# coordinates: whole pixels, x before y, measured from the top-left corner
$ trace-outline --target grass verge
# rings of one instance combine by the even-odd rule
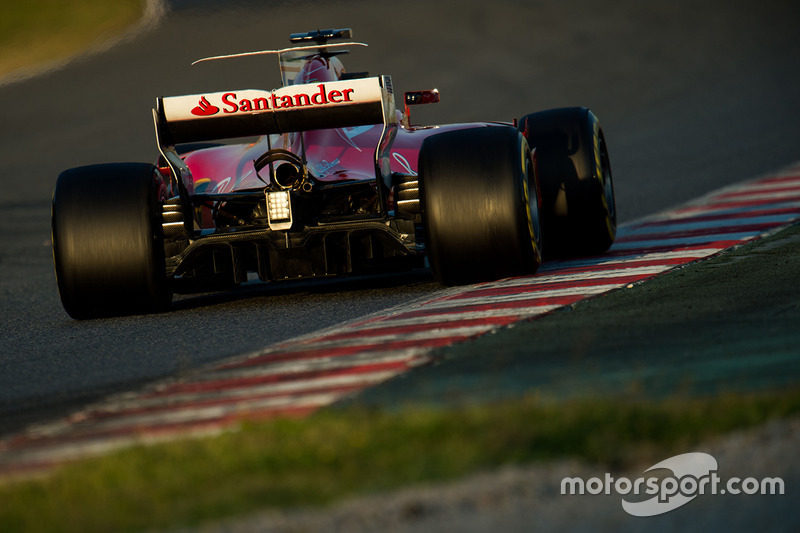
[[[91,46],[118,34],[141,17],[144,4],[143,0],[37,0],[4,0],[0,22],[0,78],[22,69],[65,59],[79,53]]]
[[[635,399],[598,399],[553,403],[530,398],[497,404],[447,409],[406,408],[390,413],[351,408],[321,412],[303,420],[283,419],[262,423],[246,423],[240,430],[215,437],[132,448],[117,453],[64,466],[48,478],[0,485],[0,523],[5,531],[123,531],[195,524],[259,509],[327,504],[344,497],[387,490],[412,483],[440,481],[503,465],[569,457],[619,468],[674,452],[683,453],[700,440],[737,429],[800,413],[800,387],[780,392],[754,395],[725,395],[702,399],[672,399],[658,403]]]

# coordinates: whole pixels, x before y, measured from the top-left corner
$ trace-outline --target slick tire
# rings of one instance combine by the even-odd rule
[[[433,135],[423,142],[419,158],[422,212],[427,256],[434,276],[444,285],[459,285],[535,273],[541,262],[541,236],[539,220],[539,197],[528,146],[524,137],[515,128],[498,126],[467,129]]]
[[[54,261],[59,294],[66,312],[75,319],[82,319],[154,312],[167,309],[172,296],[166,280],[161,209],[167,191],[155,166],[147,164],[125,163],[88,166],[67,170],[59,176],[53,196],[52,211],[52,234]]]
[[[590,255],[602,253],[610,247],[616,235],[616,210],[611,169],[605,137],[596,116],[587,108],[561,108],[530,114],[519,120],[519,127],[534,153],[543,202],[541,216],[544,245],[547,257],[565,257]]]

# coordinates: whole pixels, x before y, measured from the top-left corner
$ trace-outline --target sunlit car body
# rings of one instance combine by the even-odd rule
[[[226,287],[257,278],[264,281],[320,277],[422,266],[426,257],[435,276],[444,284],[461,284],[535,272],[541,261],[543,231],[546,245],[570,254],[602,252],[614,239],[615,217],[610,169],[603,135],[595,116],[583,107],[534,113],[512,123],[493,122],[414,127],[410,120],[409,105],[439,102],[438,90],[405,93],[403,110],[397,110],[391,77],[346,72],[340,57],[362,43],[332,41],[350,37],[350,30],[326,30],[292,35],[293,48],[209,58],[200,61],[273,54],[278,57],[284,86],[274,90],[234,90],[159,98],[153,113],[159,150],[158,164],[99,165],[64,171],[57,182],[53,208],[54,257],[62,302],[71,317],[82,318],[159,310],[168,307],[172,291]]]

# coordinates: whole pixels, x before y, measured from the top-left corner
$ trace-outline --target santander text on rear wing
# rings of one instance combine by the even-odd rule
[[[286,86],[272,91],[252,89],[158,98],[155,117],[160,146],[172,146],[176,144],[229,138],[377,124],[390,124],[397,121],[390,77],[382,76],[369,78]]]

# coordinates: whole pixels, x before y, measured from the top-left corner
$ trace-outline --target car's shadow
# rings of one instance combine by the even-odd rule
[[[171,311],[198,309],[239,302],[250,304],[260,300],[299,295],[321,295],[350,296],[371,291],[382,291],[401,288],[407,292],[418,293],[422,296],[441,287],[427,268],[419,268],[411,270],[399,272],[313,279],[269,282],[251,281],[233,288],[211,292],[176,294],[171,307]]]

